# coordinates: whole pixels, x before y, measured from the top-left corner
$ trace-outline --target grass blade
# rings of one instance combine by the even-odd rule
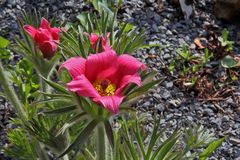
[[[67,149],[60,155],[57,157],[59,158],[63,156],[69,152],[73,149],[77,147],[79,147],[79,150],[87,140],[88,138],[91,134],[94,129],[98,123],[98,121],[94,120],[92,120],[86,127],[86,129],[85,127],[81,133],[80,131],[80,133],[71,145],[69,145]]]

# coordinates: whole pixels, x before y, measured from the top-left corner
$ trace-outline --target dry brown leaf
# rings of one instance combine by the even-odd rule
[[[201,43],[199,38],[195,38],[194,41],[194,42],[198,47],[200,49],[204,49],[205,48]]]
[[[235,67],[240,67],[240,57],[239,56],[235,56],[234,59],[236,62],[237,60],[237,65],[236,63]]]
[[[158,0],[158,3],[159,11],[162,12],[164,7],[163,0]]]
[[[148,58],[156,58],[156,55],[154,54],[150,54],[149,53]]]

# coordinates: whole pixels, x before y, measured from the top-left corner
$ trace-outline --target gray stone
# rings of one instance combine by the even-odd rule
[[[234,137],[230,137],[229,139],[230,140],[228,141],[234,145],[236,145],[240,144],[240,139]]]
[[[152,30],[155,32],[159,32],[158,28],[159,27],[155,24],[152,25]]]
[[[240,12],[240,0],[217,0],[214,7],[214,12],[217,18],[223,19],[231,22],[236,22],[234,23],[240,24],[239,18]]]
[[[157,104],[155,107],[158,111],[163,112],[165,109],[165,107],[161,104]]]
[[[152,104],[148,101],[144,102],[146,103],[143,103],[142,107],[147,108]]]
[[[0,110],[5,110],[5,106],[4,105],[0,105]]]
[[[240,148],[235,148],[237,149],[234,149],[233,153],[235,157],[239,157],[235,160],[240,160]]]
[[[165,81],[164,84],[166,88],[172,88],[173,86],[173,82],[172,81],[168,82]]]
[[[161,20],[161,19],[160,15],[156,14],[154,14],[154,21],[158,24],[160,24]]]
[[[158,99],[161,99],[161,95],[158,93],[155,93],[152,95]]]
[[[223,116],[222,118],[222,122],[228,122],[229,121],[229,117],[227,116]]]
[[[213,116],[214,114],[212,109],[206,108],[205,110],[204,108],[203,115],[206,116]]]
[[[146,3],[151,4],[155,2],[155,0],[146,0]]]
[[[169,54],[164,54],[163,57],[163,59],[170,59],[171,57],[171,55]]]
[[[168,35],[172,35],[172,32],[169,30],[167,30],[166,34]]]
[[[229,98],[225,101],[229,104],[234,104],[234,102],[232,98]]]
[[[196,49],[196,45],[193,43],[192,43],[189,48],[192,49]]]
[[[158,29],[162,32],[164,32],[168,29],[164,26],[159,26]]]
[[[171,95],[169,91],[167,90],[165,90],[161,96],[162,96],[162,98],[166,100],[167,99],[171,97]]]

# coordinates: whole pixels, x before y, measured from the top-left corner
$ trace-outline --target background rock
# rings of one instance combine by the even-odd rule
[[[240,0],[217,0],[214,7],[214,12],[217,18],[223,19],[228,21],[236,23],[240,25]]]

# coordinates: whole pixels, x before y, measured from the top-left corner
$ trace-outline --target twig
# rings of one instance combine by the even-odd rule
[[[213,103],[215,107],[221,111],[222,113],[226,113],[224,109],[218,104],[217,103]]]

